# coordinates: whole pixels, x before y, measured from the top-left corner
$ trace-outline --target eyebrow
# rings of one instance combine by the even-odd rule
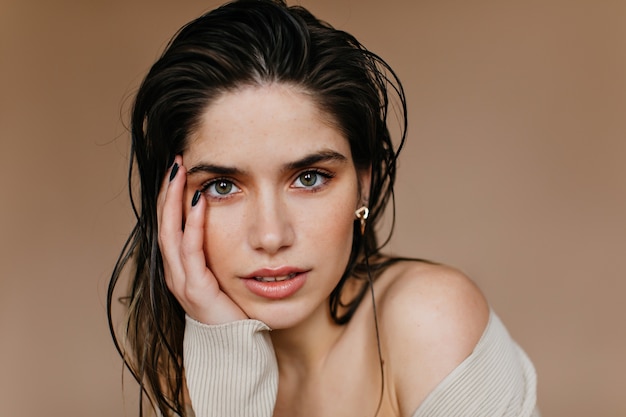
[[[347,161],[347,157],[337,151],[331,150],[322,150],[322,151],[307,155],[302,158],[284,165],[281,171],[289,171],[301,169],[323,162],[331,162],[335,161],[344,163],[343,162]],[[209,173],[219,175],[225,175],[232,176],[241,175],[244,173],[239,168],[206,163],[201,163],[194,166],[187,171],[187,175],[193,175],[197,173]]]
[[[285,171],[301,169],[322,162],[343,162],[348,161],[346,157],[340,153],[332,150],[323,150],[321,151],[304,157],[296,161],[286,164],[284,168]]]

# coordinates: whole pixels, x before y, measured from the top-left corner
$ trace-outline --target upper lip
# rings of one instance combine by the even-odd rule
[[[304,269],[290,266],[280,266],[282,267],[271,268],[271,267],[259,269],[249,274],[244,276],[243,278],[250,279],[258,277],[265,278],[284,276],[292,274],[296,274],[305,272],[308,270]]]

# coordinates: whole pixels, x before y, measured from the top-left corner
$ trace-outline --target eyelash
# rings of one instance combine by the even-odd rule
[[[299,172],[296,176],[291,187],[298,189],[302,189],[314,192],[318,191],[326,185],[327,185],[329,181],[335,177],[335,175],[326,171],[318,169],[310,169]],[[236,186],[235,182],[228,178],[215,178],[204,183],[199,192],[206,193],[213,186],[214,186],[221,182],[225,182],[228,183],[237,190],[241,190]],[[307,174],[313,174],[321,176],[321,184],[316,184],[309,186],[302,184],[302,186],[294,186],[293,183],[300,180],[300,178]],[[213,194],[209,194],[209,198],[216,200],[223,200],[232,197],[237,191],[219,196]]]

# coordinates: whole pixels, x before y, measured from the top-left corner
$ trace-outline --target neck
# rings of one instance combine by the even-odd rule
[[[331,317],[329,303],[327,298],[314,312],[298,325],[288,329],[274,330],[270,333],[273,345],[281,373],[292,369],[299,373],[303,371],[307,375],[321,368],[347,329],[347,325],[338,325]],[[364,284],[355,280],[350,280],[344,285],[342,301],[351,301]]]
[[[301,372],[309,373],[320,368],[345,330],[345,326],[337,325],[332,319],[327,302],[321,305],[316,312],[294,327],[287,329],[275,330],[270,333],[280,370],[292,369]]]

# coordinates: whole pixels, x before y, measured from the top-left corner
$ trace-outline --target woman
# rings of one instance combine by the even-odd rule
[[[167,415],[230,416],[536,416],[534,368],[512,340],[475,285],[458,271],[428,262],[386,257],[374,232],[393,190],[396,159],[404,141],[404,130],[395,150],[387,128],[387,114],[396,97],[404,121],[406,110],[402,86],[386,63],[349,35],[318,20],[304,9],[269,0],[243,0],[220,7],[183,27],[151,69],[138,92],[132,116],[132,149],[140,179],[141,205],[136,207],[137,223],[115,269],[109,291],[109,306],[121,271],[132,257],[135,268],[130,288],[126,337],[128,349],[116,343],[126,362],[157,410]]]

